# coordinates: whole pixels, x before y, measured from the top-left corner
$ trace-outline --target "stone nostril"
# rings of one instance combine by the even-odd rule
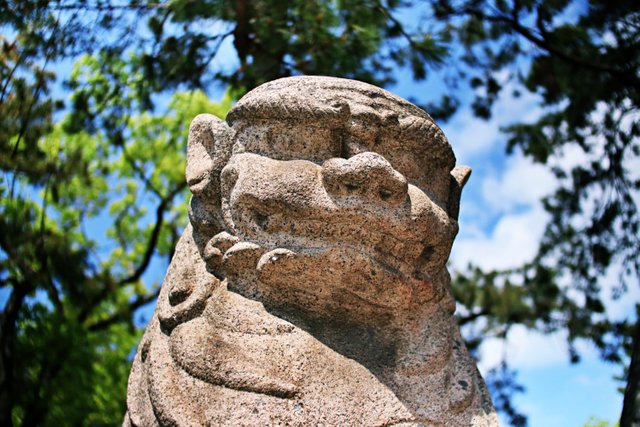
[[[379,190],[379,195],[381,200],[386,201],[390,199],[393,196],[393,192],[391,190],[383,188]]]
[[[357,183],[353,182],[345,182],[343,185],[346,190],[351,193],[356,191],[361,188],[361,185]]]

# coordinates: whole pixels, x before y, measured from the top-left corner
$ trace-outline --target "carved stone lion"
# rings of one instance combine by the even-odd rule
[[[327,77],[291,77],[264,84],[242,98],[222,121],[211,115],[198,115],[191,124],[187,152],[187,181],[193,195],[189,210],[190,223],[181,239],[166,276],[155,311],[135,358],[128,386],[126,426],[276,425],[451,426],[496,426],[498,420],[483,381],[465,347],[453,316],[455,310],[446,263],[456,231],[460,192],[471,170],[455,166],[455,157],[442,131],[423,110],[384,90],[361,82]]]

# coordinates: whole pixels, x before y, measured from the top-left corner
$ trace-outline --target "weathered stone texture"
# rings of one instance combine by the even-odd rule
[[[270,82],[250,92],[235,105],[224,122],[210,115],[197,116],[190,127],[186,176],[191,191],[190,220],[169,267],[153,318],[141,342],[130,376],[125,425],[152,426],[248,425],[495,426],[498,421],[482,379],[466,349],[453,316],[454,306],[446,263],[457,228],[460,191],[471,170],[454,166],[456,157],[441,130],[423,110],[386,91],[361,82],[325,77],[293,77]]]

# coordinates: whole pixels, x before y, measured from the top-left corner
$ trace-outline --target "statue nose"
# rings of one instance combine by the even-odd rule
[[[394,169],[386,159],[378,154],[370,152],[364,152],[347,159],[334,158],[324,162],[322,169],[322,178],[323,184],[329,194],[340,196],[354,196],[369,202],[378,202],[395,205],[404,202],[407,196],[407,182],[405,177]]]

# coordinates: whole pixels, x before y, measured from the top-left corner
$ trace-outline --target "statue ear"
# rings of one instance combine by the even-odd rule
[[[196,195],[205,194],[209,196],[219,195],[219,174],[231,155],[232,145],[232,131],[226,122],[210,114],[200,114],[194,118],[189,129],[186,158],[186,179],[191,192]]]
[[[467,166],[457,166],[450,173],[451,177],[450,181],[451,181],[449,194],[448,207],[448,213],[451,218],[456,220],[458,219],[460,202],[461,193],[464,186],[468,180],[471,174],[471,168]]]

